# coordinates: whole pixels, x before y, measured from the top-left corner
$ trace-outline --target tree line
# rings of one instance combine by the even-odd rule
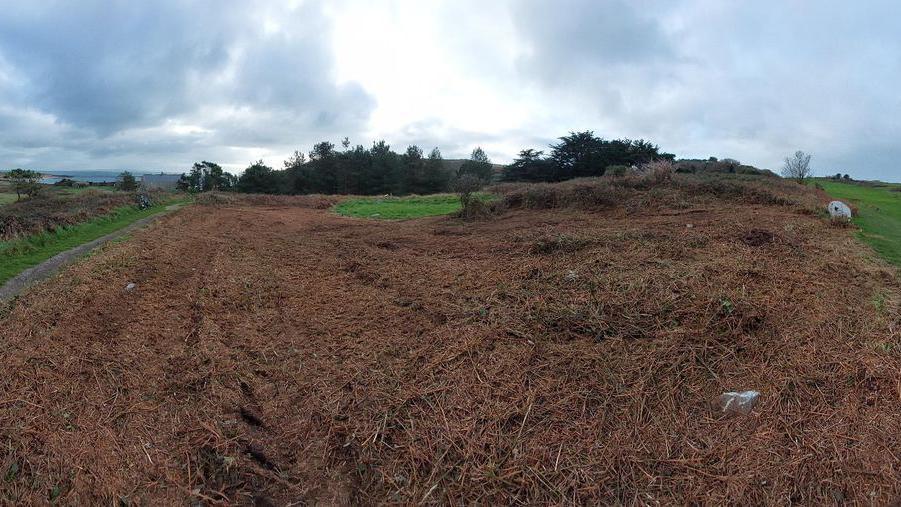
[[[508,181],[552,182],[582,177],[602,176],[612,168],[639,166],[657,160],[673,160],[675,155],[661,152],[658,146],[648,141],[624,139],[607,140],[596,136],[592,131],[574,132],[559,138],[559,142],[550,146],[551,150],[549,154],[531,149],[522,150],[519,155],[505,170],[502,179]]]
[[[411,145],[402,153],[397,153],[384,141],[377,141],[368,149],[361,145],[353,146],[346,137],[339,148],[329,141],[318,142],[308,154],[297,151],[277,169],[258,161],[253,163],[238,176],[226,172],[218,164],[207,161],[195,163],[190,171],[182,175],[179,185],[182,189],[197,192],[216,190],[276,194],[341,194],[370,195],[393,194],[397,195],[438,193],[452,190],[456,182],[467,176],[484,184],[496,181],[559,181],[581,177],[601,176],[611,167],[641,165],[659,159],[674,160],[674,154],[662,153],[657,145],[644,140],[617,139],[608,140],[595,136],[592,131],[571,133],[550,146],[550,153],[528,149],[522,151],[513,163],[498,172],[483,149],[476,147],[468,158],[454,170],[443,158],[439,148],[434,148],[427,154],[416,145]]]
[[[254,162],[236,177],[226,172],[217,164],[206,161],[194,164],[190,172],[183,175],[180,186],[189,191],[232,190],[240,192],[278,194],[345,194],[366,195],[389,194],[427,194],[447,191],[453,178],[469,171],[475,171],[487,179],[491,177],[484,169],[486,164],[490,173],[491,164],[481,147],[474,150],[470,161],[465,162],[454,175],[449,171],[439,149],[435,148],[426,155],[417,145],[409,146],[404,153],[397,153],[384,141],[377,141],[368,149],[359,144],[353,148],[346,138],[340,149],[328,141],[317,143],[307,155],[297,150],[278,170],[260,161]]]

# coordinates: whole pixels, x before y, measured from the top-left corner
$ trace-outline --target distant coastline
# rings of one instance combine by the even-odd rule
[[[69,179],[77,182],[93,184],[111,184],[117,182],[120,171],[86,170],[81,171],[49,172],[41,171],[41,176],[40,183],[50,185],[52,185],[64,179]],[[132,172],[137,178],[144,174],[181,174],[173,172]]]

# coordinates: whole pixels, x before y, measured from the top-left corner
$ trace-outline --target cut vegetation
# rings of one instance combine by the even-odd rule
[[[253,504],[735,504],[887,504],[901,496],[899,386],[899,280],[848,233],[822,217],[823,202],[813,190],[775,178],[705,178],[677,175],[579,180],[557,184],[497,186],[492,215],[471,223],[444,216],[405,221],[348,220],[328,210],[329,198],[318,197],[213,196],[90,258],[21,296],[0,321],[0,369],[17,373],[0,377],[0,470],[12,471],[0,485],[0,498],[10,503]],[[749,416],[724,416],[710,404],[726,391],[759,390],[760,400]]]

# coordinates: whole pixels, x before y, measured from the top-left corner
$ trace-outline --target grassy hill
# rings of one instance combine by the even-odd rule
[[[896,265],[901,266],[901,185],[881,182],[841,182],[829,179],[817,179],[816,181],[831,197],[848,202],[857,210],[853,222],[860,227],[859,237],[885,258]]]

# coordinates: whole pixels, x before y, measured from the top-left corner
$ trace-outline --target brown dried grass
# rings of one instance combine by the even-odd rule
[[[328,209],[345,198],[341,196],[330,196],[318,194],[300,195],[280,195],[213,192],[199,193],[195,198],[195,202],[202,205],[215,206],[286,206],[316,209]]]
[[[0,498],[10,503],[44,503],[53,490],[63,503],[527,503],[711,503],[889,503],[901,495],[899,424],[901,346],[897,277],[840,229],[791,205],[741,204],[706,196],[683,209],[637,208],[633,211],[514,210],[493,220],[465,223],[447,217],[398,222],[365,222],[293,205],[185,208],[127,243],[113,245],[21,298],[0,322],[0,369],[13,373],[0,378],[0,471],[16,469],[0,486]],[[759,389],[762,399],[749,417],[721,417],[709,405],[724,390]],[[575,181],[574,192],[596,192]],[[652,191],[624,187],[636,197]],[[130,280],[138,289],[122,292]]]
[[[57,227],[76,224],[94,217],[110,213],[113,209],[134,203],[134,195],[130,193],[87,190],[76,194],[66,194],[58,192],[46,191],[40,196],[5,205],[0,207],[0,240],[7,240],[20,236],[38,233],[45,230],[53,230]]]
[[[779,178],[740,175],[674,174],[671,165],[656,164],[641,173],[635,173],[622,177],[581,178],[557,183],[505,183],[493,186],[488,190],[503,197],[497,204],[503,209],[518,208],[538,209],[571,208],[589,210],[621,208],[631,211],[639,209],[660,209],[668,207],[682,208],[720,202],[727,200],[753,205],[760,204],[794,207],[813,214],[822,213],[821,206],[825,197],[813,189]]]

